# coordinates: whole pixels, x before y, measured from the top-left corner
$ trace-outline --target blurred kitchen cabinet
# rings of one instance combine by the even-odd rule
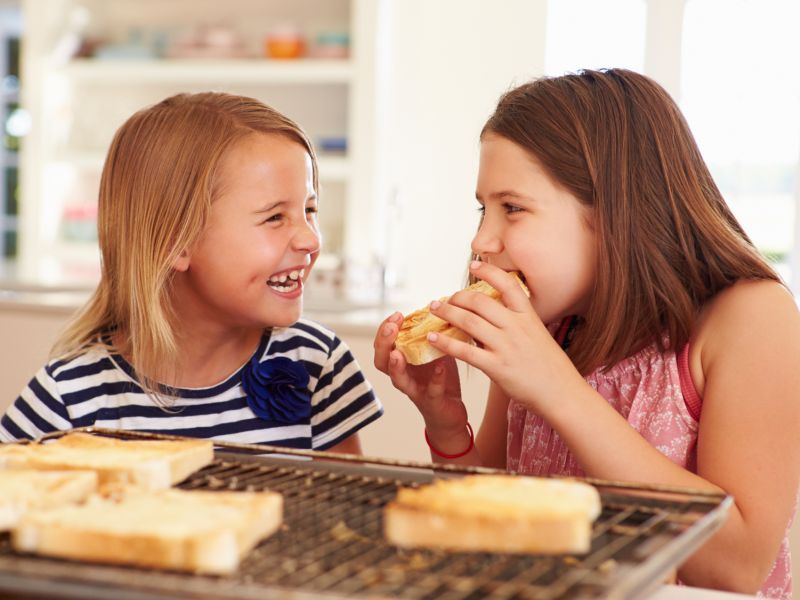
[[[95,228],[99,180],[106,150],[116,129],[135,111],[175,93],[214,90],[255,96],[296,120],[308,132],[318,152],[321,187],[321,221],[327,265],[357,262],[371,256],[370,224],[374,197],[372,172],[374,128],[375,51],[379,3],[369,0],[80,0],[22,0],[26,31],[22,60],[26,86],[22,100],[32,116],[32,129],[22,148],[19,271],[22,277],[55,284],[96,280],[100,270]],[[306,46],[286,45],[287,31]],[[268,56],[269,52],[300,57],[279,59]]]
[[[25,122],[24,113],[18,108],[20,79],[19,78],[19,41],[21,30],[21,13],[17,6],[8,7],[0,6],[0,123],[4,129],[0,146],[0,258],[12,257],[16,255],[18,193],[17,192],[19,139],[24,134]]]

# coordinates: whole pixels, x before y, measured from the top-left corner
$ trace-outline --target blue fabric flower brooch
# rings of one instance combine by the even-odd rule
[[[245,367],[242,374],[242,386],[247,395],[247,403],[256,415],[264,420],[286,424],[308,423],[311,415],[311,394],[308,388],[309,374],[301,362],[282,357],[275,357],[263,362],[258,361],[260,357],[257,353]]]

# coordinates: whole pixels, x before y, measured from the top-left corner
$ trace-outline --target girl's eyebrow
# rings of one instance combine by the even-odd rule
[[[290,203],[288,200],[281,200],[274,203],[263,208],[259,209],[254,212],[257,214],[266,213],[271,211],[277,208]],[[317,200],[317,193],[312,193],[306,198],[305,203],[308,203]]]
[[[255,213],[258,214],[269,212],[283,205],[287,204],[287,200],[281,200],[263,208],[256,210]]]
[[[533,201],[532,197],[521,194],[512,190],[504,190],[500,191],[489,193],[489,198],[495,200],[516,199],[526,200],[529,201]],[[476,193],[476,198],[479,202],[483,203],[483,199],[479,193]]]

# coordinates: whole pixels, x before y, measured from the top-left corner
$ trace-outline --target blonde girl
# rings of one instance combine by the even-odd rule
[[[356,431],[382,414],[381,406],[346,345],[329,329],[301,317],[304,285],[319,253],[317,162],[308,137],[293,121],[255,99],[219,93],[179,94],[134,114],[119,128],[109,150],[101,180],[98,223],[102,270],[99,286],[54,347],[56,358],[41,368],[0,422],[0,440],[35,437],[51,431],[91,425],[295,447],[361,452]]]
[[[724,202],[675,103],[661,87],[648,78],[626,70],[610,69],[540,79],[505,94],[483,129],[476,195],[483,218],[472,243],[471,275],[485,280],[503,292],[502,304],[475,292],[458,292],[446,303],[432,302],[431,311],[475,337],[477,346],[430,333],[429,342],[448,356],[422,368],[409,367],[393,345],[402,315],[391,315],[375,338],[375,363],[415,403],[424,418],[434,460],[499,467],[531,475],[571,475],[674,485],[730,493],[736,502],[724,527],[678,570],[679,579],[686,584],[787,598],[791,596],[788,532],[800,481],[800,318],[793,298],[751,243]],[[459,359],[485,372],[492,381],[483,422],[473,446],[453,359]],[[528,300],[507,271],[521,271],[532,293]]]

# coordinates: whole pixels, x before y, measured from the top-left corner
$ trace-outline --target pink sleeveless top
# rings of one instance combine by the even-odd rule
[[[589,384],[602,396],[653,446],[675,463],[696,473],[696,449],[699,419],[702,402],[695,389],[688,370],[688,343],[678,355],[671,351],[661,353],[655,343],[617,364],[604,374],[600,368],[586,377]],[[508,407],[507,470],[536,476],[555,475],[584,476],[583,471],[556,432],[542,419],[512,400]],[[786,530],[776,561],[758,595],[791,600],[792,594],[789,540],[790,523]]]

